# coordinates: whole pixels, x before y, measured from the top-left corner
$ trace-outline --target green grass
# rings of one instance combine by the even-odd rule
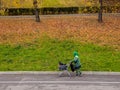
[[[84,0],[51,0],[53,1],[49,0],[45,0],[41,2],[41,6],[39,4],[39,7],[42,7],[40,6],[45,7],[63,7],[76,6],[85,6],[85,4],[86,4]]]
[[[76,50],[79,52],[82,65],[82,70],[89,71],[120,71],[120,51],[116,51],[113,49],[108,47],[104,47],[88,43],[84,43],[76,42],[69,40],[65,40],[61,41],[57,39],[51,39],[48,37],[42,37],[44,38],[37,39],[33,41],[20,44],[13,45],[9,45],[5,44],[6,45],[0,45],[0,71],[57,71],[58,69],[58,61],[63,61],[61,62],[67,63],[71,60],[73,59],[73,51]]]
[[[51,0],[53,1],[49,0],[38,0],[38,7],[64,7],[79,6],[85,6],[92,5],[92,3],[90,2],[86,2],[83,0]],[[8,7],[12,8],[10,7],[24,8],[29,8],[33,7],[33,0],[25,0],[21,2],[22,1],[15,0],[11,2],[11,0],[3,0],[3,6]]]

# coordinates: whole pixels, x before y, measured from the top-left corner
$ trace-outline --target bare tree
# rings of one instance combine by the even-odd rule
[[[2,7],[2,0],[0,0],[0,10]]]
[[[38,4],[37,0],[33,0],[33,3],[35,11],[36,22],[40,22],[40,20],[38,8]]]
[[[102,0],[99,0],[100,6],[99,12],[98,15],[98,22],[101,22],[99,23],[103,22],[102,17],[102,2],[103,4]]]

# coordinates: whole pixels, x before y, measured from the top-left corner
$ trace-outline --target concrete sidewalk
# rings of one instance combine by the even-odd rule
[[[58,76],[59,72],[57,71],[53,72],[55,71],[11,71],[7,72],[0,72],[0,90],[120,90],[120,72],[104,72],[88,71],[84,71],[82,72],[83,76],[81,77],[75,75],[75,72],[70,72],[72,75],[72,77],[70,77],[67,75],[60,77]]]
[[[5,74],[58,74],[60,72],[58,71],[2,71],[1,70],[0,75]],[[82,71],[82,74],[91,75],[120,75],[120,72],[109,72],[95,71]],[[69,73],[75,73],[73,72],[69,71],[71,72]]]

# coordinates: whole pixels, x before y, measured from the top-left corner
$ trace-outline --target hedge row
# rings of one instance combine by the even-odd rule
[[[44,15],[51,14],[75,14],[79,13],[79,8],[77,7],[63,7],[61,8],[40,8],[38,9],[39,13],[40,14]],[[5,10],[5,13],[8,15],[33,15],[34,13],[34,9],[32,8],[9,8]]]
[[[38,10],[41,15],[54,14],[71,14],[86,13],[98,13],[99,9],[99,7],[62,7],[54,8],[56,7],[51,8],[47,7],[48,8],[39,8]],[[2,16],[4,12],[4,16],[5,15],[34,15],[34,9],[32,8],[8,8],[6,9],[1,9],[0,12],[0,16],[1,14]],[[116,13],[120,13],[120,6],[110,6],[112,7],[108,6],[110,7],[104,6],[103,7],[103,12],[106,13],[114,13],[112,12]],[[2,14],[1,13],[2,11]]]

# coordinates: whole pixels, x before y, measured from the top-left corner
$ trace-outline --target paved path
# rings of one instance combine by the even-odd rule
[[[98,16],[98,13],[94,13],[96,14],[65,14],[51,15],[40,15],[40,18],[53,18],[66,17],[64,16],[71,17],[71,16],[74,17],[87,16]],[[0,18],[35,18],[35,16],[33,15],[18,15],[14,16],[0,16]],[[120,17],[120,13],[103,13],[103,16],[111,16]]]
[[[66,73],[61,77],[58,76],[59,73],[57,72],[50,73],[46,72],[47,73],[35,72],[23,72],[25,73],[17,72],[16,74],[14,71],[12,75],[12,72],[6,73],[2,72],[1,74],[0,72],[0,90],[120,90],[120,73],[101,73],[83,72],[83,73],[81,77],[75,76],[75,73],[71,73],[72,77],[68,77],[68,75]]]

